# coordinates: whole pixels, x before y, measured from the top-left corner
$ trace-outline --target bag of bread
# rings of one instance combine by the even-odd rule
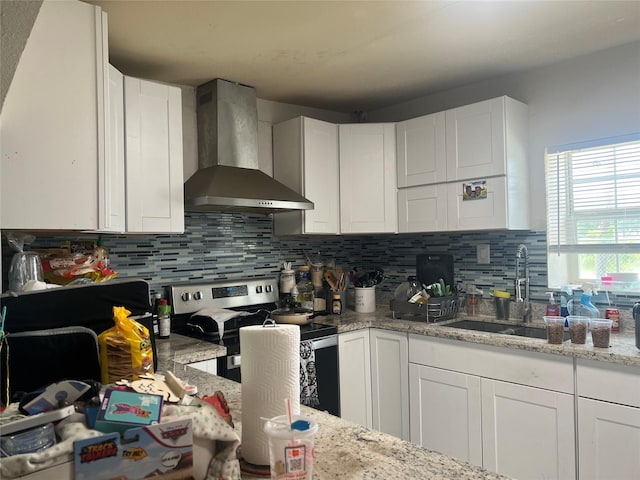
[[[114,307],[113,310],[115,326],[98,335],[98,341],[100,350],[101,378],[103,384],[111,384],[123,379],[130,380],[137,380],[142,374],[153,374],[153,351],[148,329],[141,324],[129,318],[130,312],[124,307]]]

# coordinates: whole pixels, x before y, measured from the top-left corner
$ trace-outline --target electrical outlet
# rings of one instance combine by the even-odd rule
[[[480,244],[478,245],[477,246],[477,263],[480,264],[490,264],[490,245],[488,244]]]

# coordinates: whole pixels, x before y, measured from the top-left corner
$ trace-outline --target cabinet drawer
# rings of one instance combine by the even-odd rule
[[[574,394],[573,365],[572,358],[548,354],[476,344],[453,340],[410,334],[409,339],[409,362],[515,383],[566,393]]]
[[[579,396],[602,400],[636,407],[640,407],[640,367],[636,367],[582,359],[577,359],[577,374],[576,378],[577,384],[577,391]]]

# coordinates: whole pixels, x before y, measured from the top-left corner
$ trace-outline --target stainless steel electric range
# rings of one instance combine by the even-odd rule
[[[261,325],[272,311],[278,307],[278,281],[276,277],[255,277],[250,278],[205,282],[197,282],[176,284],[168,287],[168,292],[172,307],[172,332],[226,346],[227,356],[217,358],[217,375],[237,381],[241,381],[241,357],[239,335],[239,329],[244,326]],[[339,391],[338,366],[337,328],[318,322],[323,317],[316,317],[311,323],[300,326],[300,341],[311,341],[315,354],[318,397],[320,405],[316,408],[339,416]],[[211,309],[223,309],[243,312],[243,315],[220,322],[221,315],[214,315],[216,320],[206,312]]]

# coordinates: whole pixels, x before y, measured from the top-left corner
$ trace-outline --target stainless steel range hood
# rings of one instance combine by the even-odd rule
[[[295,210],[314,209],[313,203],[258,169],[258,131],[256,94],[253,88],[220,79],[216,79],[197,88],[198,171],[185,182],[185,211],[230,211],[267,214]]]

